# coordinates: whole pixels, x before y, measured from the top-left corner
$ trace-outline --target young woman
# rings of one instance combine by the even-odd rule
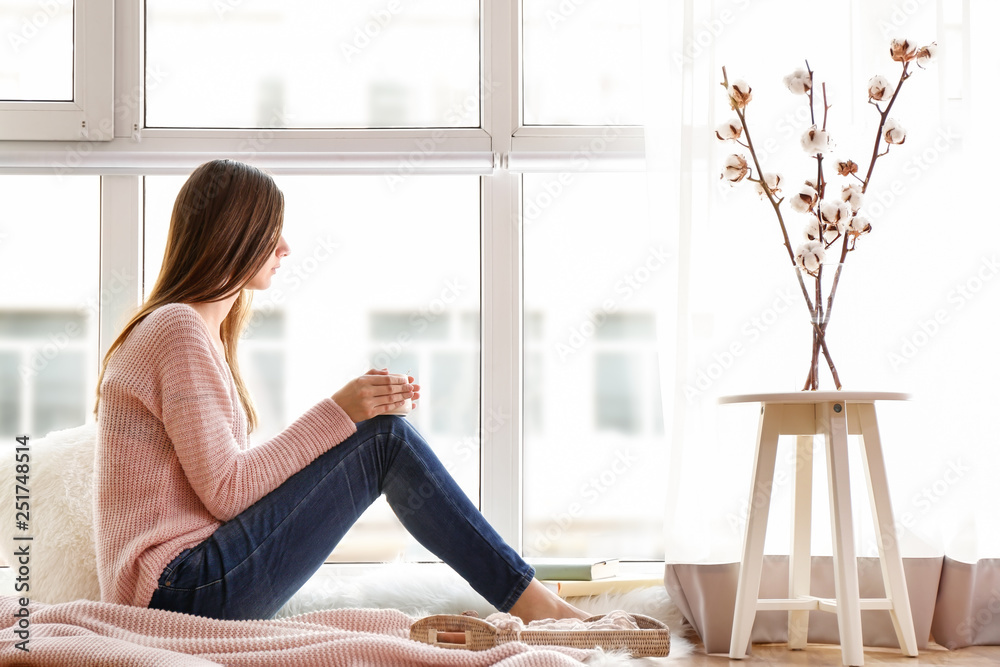
[[[250,315],[251,291],[266,289],[290,248],[282,236],[284,197],[270,177],[252,166],[229,160],[216,160],[197,167],[181,189],[174,205],[161,274],[143,305],[115,340],[104,359],[97,394],[99,437],[96,459],[95,504],[97,559],[102,600],[224,619],[269,619],[317,570],[358,517],[381,493],[409,532],[468,581],[490,603],[523,619],[587,617],[534,579],[532,569],[492,529],[406,418],[383,414],[419,397],[420,386],[374,369],[317,403],[283,432],[257,447],[248,447],[247,435],[256,426],[256,414],[237,362],[237,341]]]

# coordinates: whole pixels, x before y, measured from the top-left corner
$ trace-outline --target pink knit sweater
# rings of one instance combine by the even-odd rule
[[[95,468],[94,509],[98,574],[102,601],[147,607],[165,566],[186,548],[192,548],[320,455],[356,432],[355,424],[331,398],[321,400],[275,438],[252,448],[247,445],[246,419],[228,363],[214,346],[207,324],[194,308],[176,302],[158,308],[137,325],[108,362],[101,388]]]

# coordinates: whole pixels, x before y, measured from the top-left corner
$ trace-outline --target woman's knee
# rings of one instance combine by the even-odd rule
[[[419,434],[406,417],[395,415],[379,415],[356,425],[360,436],[392,436],[392,439],[402,441],[410,441],[415,437],[420,438]]]
[[[380,415],[357,424],[357,432],[351,438],[359,448],[366,450],[373,449],[380,452],[379,457],[388,457],[389,461],[393,460],[398,452],[405,448],[409,448],[418,443],[423,443],[422,438],[413,426],[405,417],[394,415]]]

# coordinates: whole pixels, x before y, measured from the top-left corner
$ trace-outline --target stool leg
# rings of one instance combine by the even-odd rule
[[[791,547],[789,561],[789,598],[794,599],[799,596],[808,596],[810,592],[811,568],[811,538],[813,435],[801,435],[797,437],[795,467],[793,474],[794,484],[794,502],[792,512],[792,526]],[[794,650],[805,648],[808,634],[809,611],[799,610],[788,612],[788,639],[789,647]]]
[[[917,645],[902,562],[894,527],[894,516],[892,512],[887,479],[875,411],[873,404],[858,404],[857,408],[861,429],[863,459],[872,511],[876,527],[876,534],[886,596],[891,601],[892,607],[890,614],[902,652],[908,656],[918,656]]]
[[[831,519],[833,535],[833,556],[838,624],[844,665],[860,667],[864,663],[860,613],[859,587],[850,495],[847,443],[847,412],[845,403],[824,403],[817,406],[817,420],[824,434],[827,453],[830,497]]]
[[[762,565],[764,542],[768,516],[782,410],[782,406],[764,404],[759,425],[748,511],[734,613],[730,652],[730,658],[741,659],[746,656],[756,611]]]

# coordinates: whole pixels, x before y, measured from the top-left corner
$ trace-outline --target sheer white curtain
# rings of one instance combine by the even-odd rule
[[[815,163],[800,147],[799,138],[810,125],[806,97],[791,95],[781,78],[808,62],[818,84],[825,81],[836,159],[851,158],[866,172],[879,117],[867,100],[867,81],[878,73],[896,82],[900,66],[888,57],[889,40],[900,37],[941,45],[938,61],[907,79],[891,114],[907,129],[907,140],[878,160],[865,202],[874,229],[850,252],[827,337],[845,389],[911,391],[913,401],[877,406],[903,558],[945,560],[941,585],[948,582],[949,568],[1000,555],[1000,508],[990,497],[1000,460],[993,414],[1000,392],[995,381],[1000,367],[995,333],[1000,327],[1000,234],[986,184],[999,145],[987,115],[997,108],[996,54],[986,29],[996,25],[1000,8],[986,0],[904,3],[888,0],[844,3],[648,0],[643,5],[647,149],[653,218],[673,239],[679,260],[676,314],[663,309],[661,367],[671,449],[665,531],[667,563],[729,564],[739,561],[758,413],[756,405],[718,406],[719,395],[801,388],[806,376],[810,346],[808,316],[772,210],[747,182],[731,187],[719,178],[724,158],[743,147],[715,139],[714,127],[734,116],[721,85],[723,65],[730,79],[745,79],[754,91],[746,115],[764,170],[781,172],[789,190],[815,174]],[[781,442],[765,554],[788,553],[792,442]],[[878,555],[859,462],[852,450],[852,477],[859,556]],[[822,457],[815,473],[813,555],[832,553]],[[993,619],[966,633],[969,644],[982,640]],[[789,224],[793,247],[803,241],[798,220]],[[822,388],[834,388],[826,369],[821,369]],[[949,622],[935,624],[935,635],[946,636]],[[832,188],[843,180],[826,168]]]

